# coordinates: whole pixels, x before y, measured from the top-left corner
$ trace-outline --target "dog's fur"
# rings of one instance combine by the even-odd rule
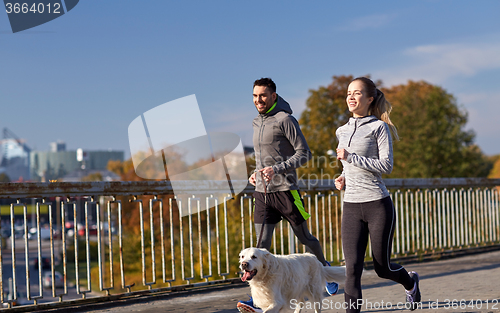
[[[242,280],[249,282],[254,303],[264,311],[270,313],[287,312],[291,311],[291,300],[294,299],[298,302],[304,302],[306,297],[308,301],[315,303],[317,302],[322,303],[324,296],[326,281],[332,282],[343,283],[345,279],[345,268],[336,266],[323,266],[313,254],[307,253],[303,254],[281,255],[274,255],[264,249],[252,248],[248,248],[241,251],[239,257],[240,268],[244,273]],[[300,308],[297,304],[295,312],[301,312]],[[320,312],[320,309],[315,312]]]

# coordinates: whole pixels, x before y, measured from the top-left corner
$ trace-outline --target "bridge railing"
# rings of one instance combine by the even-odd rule
[[[236,197],[216,194],[216,186],[208,184],[197,185],[187,184],[184,193],[191,196],[186,199],[175,199],[171,185],[164,181],[142,182],[20,183],[2,183],[0,199],[13,199],[10,205],[2,206],[0,264],[0,300],[7,307],[21,304],[28,307],[113,299],[146,292],[179,290],[199,286],[234,282],[239,279],[238,256],[240,249],[256,245],[256,236],[253,223],[253,188],[249,187]],[[393,244],[393,258],[420,258],[431,255],[500,246],[500,232],[499,179],[469,178],[443,178],[439,179],[389,179],[384,180],[391,193],[398,217]],[[327,259],[338,264],[343,261],[340,230],[342,213],[342,193],[336,190],[332,180],[301,181],[301,189],[305,207],[312,217],[307,221],[310,232],[320,240]],[[271,251],[277,255],[306,251],[294,236],[286,222],[281,222],[276,228]],[[371,254],[368,248],[367,261]]]

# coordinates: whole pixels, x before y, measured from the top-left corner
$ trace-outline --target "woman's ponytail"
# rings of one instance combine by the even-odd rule
[[[379,90],[371,79],[364,77],[358,77],[352,81],[361,81],[365,87],[368,97],[373,97],[373,100],[369,107],[368,112],[369,115],[373,115],[388,124],[393,137],[397,140],[400,140],[395,126],[390,119],[390,113],[392,109],[391,104],[387,101],[383,92]]]

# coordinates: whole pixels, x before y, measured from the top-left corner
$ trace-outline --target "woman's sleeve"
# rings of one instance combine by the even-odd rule
[[[378,145],[379,157],[378,159],[368,158],[369,157],[360,156],[354,153],[349,154],[346,160],[349,163],[355,166],[372,172],[384,174],[391,174],[393,167],[393,155],[392,140],[388,125],[384,123],[375,131],[376,143]]]
[[[340,136],[340,132],[339,131],[341,127],[339,127],[336,131],[337,142],[339,143],[337,147],[338,149],[340,145],[340,140],[341,140]],[[345,168],[342,163],[342,162],[341,160],[342,167],[342,171],[340,175],[340,176],[345,177]]]

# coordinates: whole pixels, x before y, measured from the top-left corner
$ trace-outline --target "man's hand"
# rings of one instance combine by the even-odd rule
[[[259,176],[261,172],[262,173],[265,181],[268,182],[272,179],[275,174],[273,168],[271,167],[266,167],[260,170],[259,171]]]
[[[349,152],[347,150],[343,149],[338,149],[338,148],[336,149],[337,153],[337,159],[342,160],[347,160],[348,155],[349,157]]]
[[[343,176],[339,176],[339,177],[335,179],[335,185],[338,190],[342,190],[344,188],[345,184],[345,177]]]
[[[250,184],[253,184],[251,185],[256,186],[256,176],[257,172],[256,172],[252,173],[252,174],[249,179]]]

